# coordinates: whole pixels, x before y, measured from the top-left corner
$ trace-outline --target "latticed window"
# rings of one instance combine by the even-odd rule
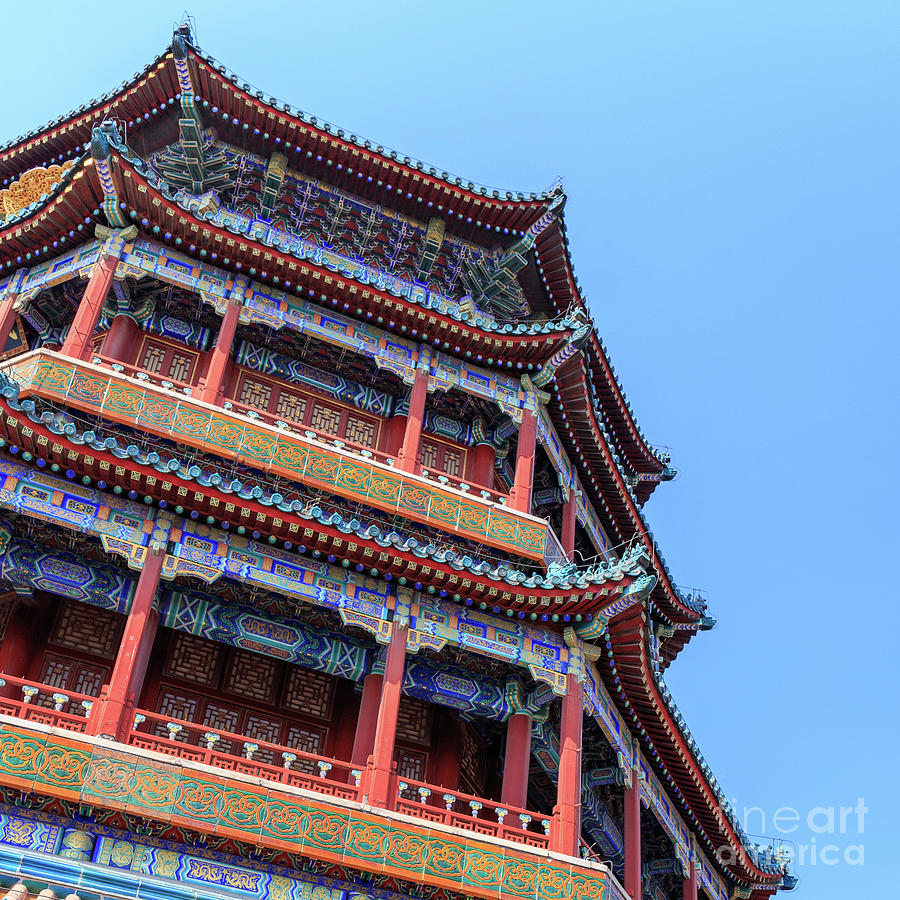
[[[266,382],[259,381],[248,378],[243,378],[241,386],[240,393],[238,398],[240,402],[248,406],[267,411],[269,408],[272,392],[271,385]]]
[[[291,667],[284,698],[284,705],[292,709],[323,719],[330,719],[335,682],[333,676],[323,673],[299,667]]]
[[[188,634],[176,634],[173,639],[168,661],[165,670],[166,674],[207,685],[215,684],[222,652],[222,647],[210,641]]]
[[[461,781],[466,792],[480,796],[484,794],[485,784],[485,764],[487,756],[487,748],[483,739],[471,725],[467,724],[464,731],[460,761],[460,771]]]
[[[442,472],[452,477],[459,478],[463,476],[465,460],[465,452],[442,442],[422,439],[419,460],[422,466],[429,471]]]
[[[425,781],[428,753],[414,751],[404,748],[396,748],[395,753],[395,760],[397,764],[397,773],[400,779],[407,779],[419,781]]]
[[[224,687],[226,691],[258,700],[269,701],[273,696],[277,674],[277,663],[259,654],[239,651],[233,655],[226,677]]]
[[[309,424],[312,429],[331,435],[338,436],[341,416],[339,410],[317,402],[313,406],[312,413]]]
[[[144,352],[139,364],[139,367],[151,373],[160,374],[165,360],[166,352],[164,347],[154,344],[148,344],[145,348]]]
[[[349,415],[345,436],[348,441],[367,447],[373,447],[375,442],[375,424],[368,420],[351,415]]]
[[[282,739],[284,722],[256,714],[249,714],[244,733],[251,741],[259,741],[278,744]],[[275,758],[275,753],[261,746],[254,754],[254,759],[269,764],[281,764],[282,760]]]
[[[195,372],[198,355],[162,341],[147,340],[138,360],[138,367],[167,379],[184,383],[191,383]]]
[[[61,607],[49,642],[71,648],[81,652],[109,659],[113,658],[118,647],[123,618],[114,613],[68,599]]]
[[[189,355],[173,351],[168,372],[168,377],[174,381],[183,382],[188,382],[191,377],[194,359]]]
[[[172,636],[164,672],[166,678],[161,686],[155,708],[162,716],[186,720],[200,726],[198,730],[177,732],[177,740],[203,746],[203,731],[240,735],[242,740],[221,738],[214,746],[218,752],[240,756],[246,753],[245,743],[267,743],[320,755],[325,752],[329,721],[332,714],[337,679],[329,674],[286,664],[265,655],[228,647],[194,635],[179,633]],[[279,752],[260,746],[253,753],[253,761],[280,766],[284,763]],[[294,769],[316,775],[318,768],[310,761],[297,760]],[[204,685],[199,690],[186,690],[171,678],[192,681]],[[169,734],[164,723],[154,723],[152,732],[165,739]],[[307,717],[323,722],[306,721]]]
[[[40,682],[62,692],[70,691],[88,696],[97,697],[110,669],[48,654],[45,658]],[[52,701],[50,697],[43,697],[44,705],[50,705]]]
[[[277,415],[287,420],[298,423],[302,423],[305,415],[307,404],[306,399],[301,396],[282,390],[279,395],[275,411]]]
[[[427,745],[430,741],[433,717],[433,707],[425,701],[413,698],[403,697],[399,706],[397,726],[397,737],[415,743]]]

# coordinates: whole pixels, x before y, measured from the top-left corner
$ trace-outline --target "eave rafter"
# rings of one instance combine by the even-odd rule
[[[403,297],[389,294],[369,284],[362,284],[331,270],[280,252],[277,247],[261,245],[248,236],[236,234],[203,220],[157,189],[137,167],[121,156],[116,156],[122,171],[123,194],[128,207],[137,213],[142,229],[156,240],[162,239],[177,246],[176,238],[211,256],[214,252],[219,258],[216,264],[239,272],[260,270],[274,286],[285,282],[295,289],[299,281],[303,281],[303,290],[313,295],[327,291],[325,298],[343,313],[370,321],[378,312],[379,326],[403,335],[411,335],[453,353],[484,356],[490,364],[507,361],[515,365],[502,367],[520,372],[529,364],[537,366],[565,344],[574,331],[574,325],[540,333],[489,331],[421,306]]]
[[[718,849],[725,847],[729,849],[724,867],[732,878],[752,884],[771,884],[773,890],[780,884],[782,875],[760,869],[749,856],[743,842],[726,815],[719,800],[658,691],[647,648],[648,617],[645,608],[634,606],[610,622],[608,632],[618,675],[625,697],[647,734],[645,740],[658,753],[659,763],[673,779],[679,791],[675,795],[692,826],[700,831],[708,852],[715,856]],[[611,676],[601,668],[608,682]]]

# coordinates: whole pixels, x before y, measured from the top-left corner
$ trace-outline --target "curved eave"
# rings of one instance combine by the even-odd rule
[[[82,157],[64,175],[53,191],[41,201],[27,208],[0,226],[0,266],[8,270],[23,264],[32,264],[55,257],[84,241],[78,234],[85,229],[86,220],[94,219],[94,211],[102,204],[102,192],[91,170],[94,162],[88,157]],[[30,253],[37,262],[25,262],[25,256]],[[88,236],[93,237],[92,226]]]
[[[131,160],[115,151],[110,159],[116,161],[116,179],[127,207],[138,212],[138,221],[146,217],[148,224],[139,226],[152,240],[169,243],[176,249],[176,238],[199,249],[222,254],[222,243],[227,241],[234,245],[228,250],[230,262],[227,266],[219,259],[216,266],[239,272],[264,265],[269,282],[275,277],[293,284],[303,277],[306,288],[314,287],[317,293],[327,291],[334,305],[342,314],[368,321],[387,312],[387,318],[378,326],[403,336],[411,335],[434,344],[438,340],[452,342],[446,352],[460,354],[466,351],[495,359],[539,365],[568,342],[572,329],[536,333],[510,334],[478,328],[461,320],[421,306],[405,297],[393,295],[349,278],[335,270],[327,269],[211,224],[197,217],[160,189],[149,174]],[[271,258],[260,264],[260,251]],[[239,261],[242,269],[234,267]]]
[[[191,46],[187,52],[197,96],[207,100],[228,116],[216,119],[216,127],[222,136],[266,155],[279,148],[272,141],[290,142],[295,156],[311,152],[323,176],[330,182],[358,193],[361,181],[346,173],[347,168],[372,176],[376,183],[370,192],[385,205],[416,217],[423,217],[423,205],[446,220],[454,233],[481,241],[503,240],[509,230],[523,232],[544,213],[557,194],[553,190],[533,195],[496,190],[457,179],[430,166],[385,149],[300,111],[254,90],[197,48]],[[271,142],[252,135],[255,127],[270,135]],[[392,191],[377,187],[378,180],[391,185]]]
[[[635,473],[662,474],[666,465],[647,443],[634,417],[596,330],[592,328],[586,349],[592,384],[625,458]],[[556,309],[562,311],[568,309],[573,303],[590,315],[574,274],[563,215],[538,238],[535,250],[548,294]],[[642,502],[653,492],[656,482],[645,482],[638,495]]]
[[[715,855],[715,848],[728,845],[735,862],[725,868],[731,878],[753,884],[766,883],[777,889],[782,875],[761,870],[752,860],[717,798],[713,789],[658,692],[647,654],[646,613],[643,607],[634,607],[613,620],[609,626],[616,669],[626,697],[657,752],[663,765],[680,790],[686,810],[694,815],[707,840],[706,850]]]
[[[139,462],[97,449],[53,432],[0,397],[0,433],[7,443],[59,467],[74,470],[76,479],[82,476],[105,481],[111,490],[115,485],[173,506],[187,502],[204,517],[223,518],[223,511],[229,506],[250,511],[254,529],[264,537],[305,545],[308,549],[338,555],[370,568],[376,559],[382,572],[430,584],[451,594],[457,592],[474,603],[486,602],[488,606],[525,613],[535,610],[569,616],[585,615],[606,606],[614,596],[626,590],[643,573],[631,574],[623,573],[587,587],[528,587],[453,566],[366,538],[360,531],[345,530],[313,516],[306,517],[222,491]]]
[[[556,384],[561,400],[561,405],[550,404],[549,408],[559,435],[568,446],[572,459],[577,460],[585,473],[584,483],[589,484],[595,479],[609,515],[616,526],[623,542],[637,537],[644,545],[659,574],[659,581],[651,596],[657,606],[673,625],[699,626],[700,613],[683,603],[661,558],[635,499],[631,495],[620,468],[613,457],[589,399],[587,378],[581,356],[577,355],[557,372]],[[693,633],[690,627],[678,629],[665,643],[667,662],[674,658]],[[573,445],[570,434],[577,438],[577,446]]]
[[[80,153],[90,141],[92,129],[106,119],[112,118],[136,122],[129,134],[133,140],[144,126],[153,122],[153,118],[144,119],[144,114],[163,103],[168,104],[180,91],[171,53],[167,52],[157,56],[150,64],[116,89],[23,136],[19,137],[0,148],[0,181],[4,182],[34,167],[64,160]]]

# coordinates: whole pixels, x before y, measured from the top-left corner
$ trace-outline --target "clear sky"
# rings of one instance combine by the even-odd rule
[[[895,0],[754,0],[750,2],[455,2],[191,3],[199,45],[253,84],[335,124],[470,179],[508,189],[543,190],[562,176],[569,198],[566,210],[576,270],[634,410],[650,441],[671,447],[679,478],[660,487],[645,509],[676,582],[706,589],[719,626],[695,638],[667,674],[668,683],[722,785],[740,808],[758,805],[747,830],[778,834],[773,818],[781,807],[794,808],[802,821],[788,837],[807,848],[799,895],[816,899],[896,896],[898,789],[898,672],[895,616],[896,515],[898,290],[900,6]],[[6,17],[0,98],[0,140],[10,139],[117,85],[165,46],[184,7],[174,4],[48,3]],[[839,807],[855,807],[860,797],[868,808],[860,835],[855,811],[840,828]],[[820,807],[835,810],[834,834]],[[795,828],[783,810],[781,828]]]

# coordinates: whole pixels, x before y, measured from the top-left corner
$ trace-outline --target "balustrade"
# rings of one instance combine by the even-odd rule
[[[262,740],[140,709],[133,711],[132,725],[123,742],[133,747],[289,785],[319,794],[359,801],[363,770],[351,763]],[[399,781],[394,808],[407,816],[542,849],[549,846],[550,818],[542,814],[419,781],[403,779]],[[0,697],[0,714],[84,734],[96,698],[3,674],[0,678]]]
[[[222,403],[223,408],[282,430],[294,433],[328,446],[393,467],[396,463],[396,456],[328,433],[238,401],[227,396]],[[105,366],[128,377],[197,400],[201,395],[197,386],[171,379],[96,353],[92,358],[93,364]],[[461,478],[423,468],[419,473],[422,477],[498,505],[507,505],[507,496],[481,485],[474,485]]]
[[[483,834],[493,835],[532,846],[546,848],[549,843],[550,818],[538,813],[457,791],[453,791],[410,779],[402,779],[398,786],[397,811],[419,818]]]
[[[0,679],[0,687],[7,696],[0,696],[0,713],[31,721],[78,732],[86,732],[87,721],[96,698],[68,690],[64,692],[53,686],[37,683],[4,674]]]

